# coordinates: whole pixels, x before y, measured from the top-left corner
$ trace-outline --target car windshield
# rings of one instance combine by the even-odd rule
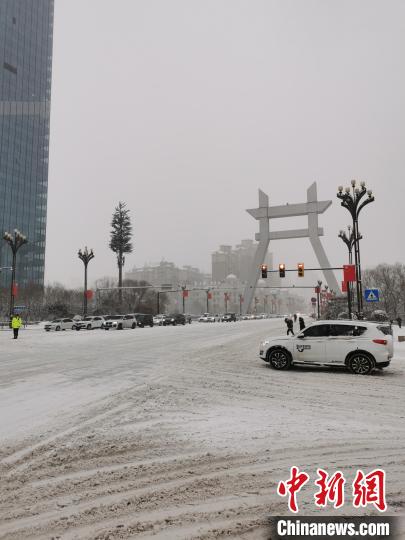
[[[123,318],[125,316],[121,315],[117,315],[113,316],[109,316],[108,319],[109,320],[118,320]]]
[[[86,317],[82,320],[87,321],[91,321],[92,319],[92,317]]]
[[[62,322],[61,321],[60,319],[56,319],[51,322],[56,323]]]

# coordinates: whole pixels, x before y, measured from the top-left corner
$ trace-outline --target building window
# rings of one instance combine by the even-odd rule
[[[6,62],[4,62],[3,67],[14,74],[17,74],[17,68]]]

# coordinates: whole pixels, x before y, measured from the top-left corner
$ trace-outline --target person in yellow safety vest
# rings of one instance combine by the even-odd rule
[[[18,314],[14,314],[12,317],[11,325],[13,330],[14,338],[15,339],[19,338],[18,337],[19,328],[22,326],[22,322],[21,318]]]

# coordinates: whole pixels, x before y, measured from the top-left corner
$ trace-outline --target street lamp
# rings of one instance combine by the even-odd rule
[[[16,285],[15,281],[16,273],[16,259],[17,253],[21,246],[28,242],[26,237],[18,230],[14,228],[14,233],[4,232],[3,238],[9,245],[12,251],[12,274],[10,292],[10,299],[9,314],[11,318],[14,310],[14,305],[16,293]]]
[[[342,239],[342,240],[346,245],[348,249],[349,257],[349,264],[352,265],[353,254],[352,254],[355,241],[354,230],[350,225],[347,227],[348,231],[348,235],[344,230],[340,230],[338,237]],[[348,307],[349,315],[349,319],[352,319],[352,286],[351,282],[347,283]],[[362,235],[359,233],[359,240],[362,239]]]
[[[358,227],[358,220],[360,212],[365,206],[375,200],[371,190],[367,190],[364,181],[360,182],[358,187],[355,180],[351,180],[351,187],[346,187],[343,191],[343,186],[339,186],[337,196],[341,201],[341,205],[349,211],[352,217],[353,223],[353,243],[355,259],[356,275],[357,306],[358,310],[358,317],[362,318],[363,303],[362,292],[361,267],[360,256],[360,246],[359,242],[361,238]],[[367,198],[363,197],[367,194]]]
[[[87,317],[87,303],[88,299],[87,292],[87,268],[89,261],[95,257],[93,250],[88,251],[87,245],[84,250],[79,249],[78,254],[79,259],[83,260],[84,268],[84,284],[83,307],[83,317]]]

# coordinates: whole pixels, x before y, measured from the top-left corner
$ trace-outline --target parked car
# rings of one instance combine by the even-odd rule
[[[98,328],[103,328],[105,322],[103,317],[99,316],[87,316],[89,317],[85,317],[83,320],[75,322],[76,330],[78,330],[85,329],[90,330]]]
[[[164,326],[171,325],[175,326],[178,324],[186,325],[186,319],[184,315],[182,314],[170,314],[165,316],[163,324]]]
[[[44,327],[46,332],[47,331],[52,331],[50,330],[59,331],[69,329],[74,329],[76,324],[71,318],[62,318],[60,319],[56,319],[50,322],[46,323]]]
[[[354,374],[370,374],[375,367],[381,369],[389,366],[393,353],[393,343],[392,330],[389,324],[364,321],[327,320],[315,322],[294,336],[271,337],[260,344],[260,357],[271,365],[272,369],[285,370],[296,364],[304,364],[312,366],[341,366],[349,368]]]
[[[137,326],[142,327],[148,326],[152,327],[154,326],[154,322],[152,314],[135,313],[133,315],[136,320],[136,322]]]
[[[198,322],[208,322],[215,323],[216,321],[216,320],[215,316],[208,313],[204,313],[198,320],[200,321]]]
[[[225,313],[222,317],[222,322],[236,322],[236,314],[234,313]]]
[[[160,314],[153,316],[153,321],[154,325],[162,326],[164,321],[165,315]]]
[[[137,325],[136,319],[132,313],[127,315],[111,315],[106,318],[104,324],[104,329],[107,330],[113,329],[122,330],[126,328],[135,329]]]

